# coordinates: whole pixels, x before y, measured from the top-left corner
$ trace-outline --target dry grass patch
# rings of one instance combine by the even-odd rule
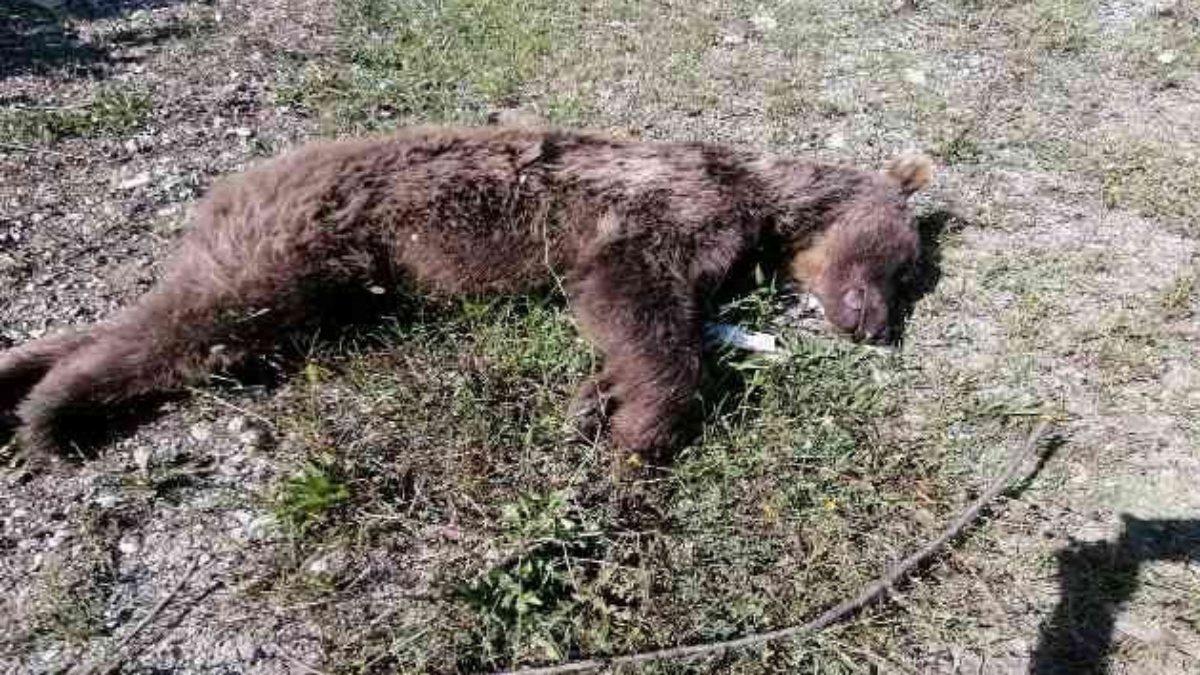
[[[1100,175],[1104,204],[1110,208],[1130,209],[1146,216],[1166,219],[1182,223],[1194,233],[1200,220],[1200,144],[1184,141],[1180,144],[1171,144],[1111,136],[1089,145],[1089,163]]]

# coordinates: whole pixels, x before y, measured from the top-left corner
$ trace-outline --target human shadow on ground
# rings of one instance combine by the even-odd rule
[[[1123,531],[1115,541],[1072,543],[1057,554],[1060,600],[1055,610],[1041,628],[1039,642],[1029,671],[1037,675],[1058,675],[1108,672],[1107,657],[1113,646],[1115,624],[1118,613],[1139,587],[1139,574],[1143,563],[1154,561],[1200,562],[1200,520],[1171,520],[1141,519],[1123,514]]]
[[[35,2],[31,0],[5,0],[0,6],[0,80],[16,76],[58,72],[79,78],[97,78],[106,76],[110,65],[135,60],[115,55],[118,51],[195,33],[198,27],[178,22],[160,26],[130,27],[119,30],[107,36],[102,43],[84,40],[72,19],[98,19],[119,16],[138,9],[152,9],[177,3],[181,0],[99,1],[55,3],[51,0]]]

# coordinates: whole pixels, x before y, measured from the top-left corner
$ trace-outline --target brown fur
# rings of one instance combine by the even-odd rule
[[[606,400],[614,442],[623,449],[644,454],[671,447],[676,421],[694,393],[701,366],[701,300],[720,286],[735,265],[771,246],[798,253],[791,268],[821,299],[833,324],[862,338],[884,337],[894,269],[914,258],[919,247],[905,198],[928,180],[928,160],[903,160],[885,174],[758,155],[712,144],[623,141],[582,133],[524,128],[413,129],[388,138],[316,143],[218,185],[198,207],[194,223],[157,288],[111,320],[82,332],[38,341],[0,355],[0,414],[16,409],[22,443],[41,450],[58,446],[78,413],[115,408],[159,391],[172,390],[270,347],[282,332],[335,303],[346,288],[405,280],[432,294],[520,293],[563,279],[583,329],[606,356],[603,370],[583,393],[583,403]]]

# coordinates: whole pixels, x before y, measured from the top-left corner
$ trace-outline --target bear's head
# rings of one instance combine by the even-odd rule
[[[850,191],[827,203],[818,216],[821,222],[799,245],[790,263],[791,275],[819,300],[829,324],[859,340],[873,342],[890,341],[891,315],[901,274],[915,263],[920,251],[920,237],[908,204],[909,197],[930,182],[933,169],[931,159],[922,155],[908,155],[894,160],[884,171],[863,176]]]

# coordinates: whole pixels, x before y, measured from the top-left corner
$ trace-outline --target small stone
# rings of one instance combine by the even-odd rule
[[[384,287],[377,285],[370,285],[367,290],[372,294],[377,295],[381,295],[386,293],[386,289]]]
[[[122,190],[132,190],[149,184],[150,180],[150,176],[149,172],[142,172],[118,184],[118,188]]]
[[[835,132],[826,139],[826,146],[831,149],[841,149],[846,147],[846,139],[843,133],[839,132]]]
[[[722,43],[726,46],[737,46],[746,43],[746,36],[739,34],[727,34],[722,37]]]
[[[194,440],[203,442],[209,440],[212,434],[211,427],[206,423],[195,423],[189,429],[189,434]]]
[[[778,25],[778,21],[768,14],[760,13],[752,17],[750,20],[754,27],[760,31],[765,32],[775,29]]]
[[[56,549],[71,538],[71,532],[65,528],[62,528],[54,531],[46,543],[46,548],[51,549]]]
[[[239,127],[234,130],[234,134],[242,138],[247,138],[251,136],[252,132],[249,128],[245,127]]]
[[[1116,631],[1125,635],[1133,638],[1144,644],[1153,644],[1165,642],[1167,634],[1161,628],[1141,622],[1129,617],[1122,617],[1117,622],[1115,626]]]
[[[1171,51],[1166,51],[1159,54],[1157,57],[1158,62],[1164,65],[1169,65],[1175,62],[1178,58],[1177,52]]]
[[[118,505],[120,502],[119,496],[111,493],[105,493],[96,497],[93,501],[97,506],[103,509],[110,509]]]
[[[276,533],[278,529],[278,523],[274,516],[270,514],[265,514],[252,519],[245,527],[245,534],[247,539],[252,540],[264,540],[272,538]]]
[[[310,574],[317,576],[334,577],[338,576],[345,570],[347,562],[346,557],[341,551],[331,551],[326,553],[315,555],[307,561],[304,566],[305,570]]]
[[[238,452],[234,452],[222,458],[219,464],[220,472],[227,475],[238,475],[242,466],[246,463],[247,457],[244,453]]]
[[[912,68],[908,68],[903,71],[902,76],[905,82],[918,86],[924,86],[927,82],[926,74],[920,70]]]
[[[139,446],[133,449],[133,458],[136,465],[143,474],[148,474],[153,455],[153,451],[150,447],[144,446]]]
[[[120,553],[127,556],[136,554],[141,550],[142,542],[141,537],[136,534],[126,534],[118,543],[118,549]]]
[[[268,437],[266,433],[260,429],[256,428],[250,428],[243,432],[238,437],[238,441],[241,446],[249,448],[258,448],[264,446]]]
[[[937,525],[937,518],[930,512],[926,509],[922,508],[917,508],[912,514],[913,520],[921,526],[927,528],[931,528]]]
[[[240,415],[231,418],[227,424],[227,431],[231,434],[238,434],[245,430],[247,426],[247,421],[245,416]]]

